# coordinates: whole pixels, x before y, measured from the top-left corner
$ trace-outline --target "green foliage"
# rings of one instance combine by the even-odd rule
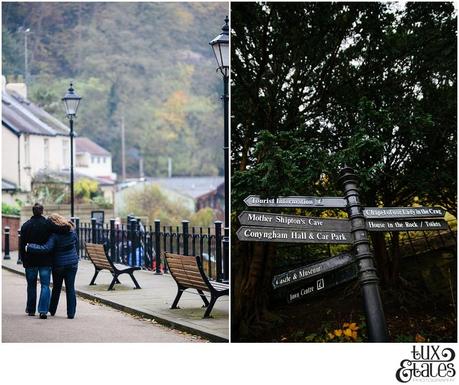
[[[126,149],[135,155],[127,158],[127,174],[133,176],[138,176],[138,156],[143,156],[145,173],[149,176],[167,176],[167,158],[172,158],[174,175],[215,175],[223,173],[223,115],[220,97],[222,86],[221,77],[215,73],[216,63],[208,43],[219,32],[227,11],[227,3],[61,3],[5,3],[2,9],[4,30],[3,37],[3,72],[8,79],[23,73],[23,36],[15,32],[19,26],[27,26],[32,32],[29,36],[29,70],[31,74],[30,97],[59,118],[65,119],[60,99],[68,87],[69,80],[73,79],[78,93],[83,97],[75,127],[77,133],[91,138],[112,152],[114,172],[121,172],[120,129],[122,116],[124,116],[126,131]]]
[[[18,31],[8,30],[3,24],[2,29],[2,68],[3,74],[8,74],[14,77],[24,74],[24,54],[21,43],[22,35]]]
[[[89,202],[92,198],[96,196],[99,189],[99,185],[97,181],[85,178],[83,178],[76,181],[74,187],[75,196],[79,200],[83,202]]]
[[[20,212],[21,210],[19,206],[7,204],[7,203],[2,202],[2,214],[9,215],[13,215],[20,216]]]
[[[96,195],[91,201],[98,205],[98,207],[103,208],[112,208],[113,206],[113,204],[108,202],[104,197],[103,195]]]
[[[149,222],[152,223],[155,219],[159,219],[163,224],[172,225],[179,225],[183,219],[190,218],[191,212],[179,202],[173,202],[165,196],[157,185],[147,185],[142,188],[144,189],[133,190],[126,194],[125,199],[125,205],[124,212],[120,213],[120,216],[127,216],[129,213],[139,217],[141,216],[149,218]]]
[[[212,209],[208,207],[207,208],[203,208],[196,212],[192,214],[191,213],[190,220],[191,226],[202,227],[208,227],[213,226],[214,221],[216,220],[213,209]]]
[[[233,119],[232,140],[233,171],[232,184],[232,207],[238,212],[244,209],[243,198],[250,194],[271,195],[342,195],[338,182],[338,170],[345,164],[353,166],[359,174],[362,200],[365,205],[403,206],[412,204],[416,196],[419,204],[441,205],[455,215],[457,209],[456,194],[456,18],[452,3],[408,3],[404,11],[396,10],[390,3],[267,3],[235,3],[233,7],[232,108]]]
[[[30,201],[40,202],[43,204],[54,204],[69,203],[69,195],[67,191],[67,185],[60,183],[51,183],[34,183],[32,186],[31,197]]]

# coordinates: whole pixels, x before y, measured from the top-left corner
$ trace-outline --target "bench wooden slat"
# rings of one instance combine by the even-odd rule
[[[182,275],[174,275],[174,276],[181,284],[185,285],[189,285],[193,287],[209,291],[208,287],[202,279],[199,280]]]
[[[194,264],[188,262],[182,263],[176,260],[168,260],[168,264],[174,267],[181,268],[191,269],[194,270],[199,271],[199,269],[195,262]]]
[[[177,271],[173,271],[174,276],[188,278],[194,279],[205,283],[200,274],[195,272],[191,272],[184,270],[175,270]]]
[[[97,244],[86,243],[85,246],[88,256],[95,266],[100,269],[106,269],[112,272],[114,272],[113,268],[107,259],[103,245]]]

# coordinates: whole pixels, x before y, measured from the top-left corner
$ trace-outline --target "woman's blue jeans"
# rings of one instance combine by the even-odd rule
[[[67,311],[67,317],[73,318],[75,314],[76,310],[76,302],[75,283],[75,279],[78,267],[78,264],[69,265],[60,267],[53,267],[52,273],[53,277],[53,286],[50,305],[49,310],[52,315],[54,315],[57,309],[58,304],[63,282],[65,282],[66,291]]]
[[[26,312],[34,314],[36,309],[37,291],[37,278],[39,274],[41,287],[39,302],[38,305],[38,312],[41,313],[47,314],[49,309],[50,301],[50,287],[51,267],[29,267],[25,269],[26,274],[27,286],[27,299]]]

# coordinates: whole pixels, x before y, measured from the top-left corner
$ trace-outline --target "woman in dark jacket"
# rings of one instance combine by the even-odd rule
[[[61,229],[60,233],[53,233],[45,245],[31,244],[26,244],[26,251],[29,253],[44,254],[53,252],[53,266],[52,270],[53,282],[53,286],[49,310],[50,314],[54,316],[57,308],[63,281],[65,281],[67,305],[67,315],[69,319],[74,319],[76,308],[75,279],[78,267],[78,244],[74,224],[59,214],[51,214],[48,219],[55,225]]]

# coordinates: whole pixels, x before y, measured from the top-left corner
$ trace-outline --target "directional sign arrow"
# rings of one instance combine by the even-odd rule
[[[357,270],[355,264],[349,264],[341,269],[330,272],[321,276],[317,276],[310,280],[304,282],[301,287],[290,292],[287,296],[287,302],[290,303],[295,302],[305,297],[309,297],[327,290],[354,279],[357,277]]]
[[[443,230],[448,229],[448,225],[446,221],[442,219],[426,219],[422,220],[410,219],[395,219],[391,220],[373,219],[366,219],[366,227],[368,231],[385,231],[389,232],[400,231],[424,231]]]
[[[333,231],[309,230],[259,227],[255,227],[241,226],[237,232],[238,239],[242,241],[278,242],[297,243],[341,243],[348,244],[353,242],[350,232]]]
[[[349,220],[345,219],[339,219],[317,218],[310,217],[289,215],[260,212],[243,211],[238,217],[241,224],[244,225],[263,226],[270,227],[280,227],[301,229],[331,231],[338,231],[351,232],[351,224]]]
[[[339,197],[321,197],[299,196],[285,196],[270,198],[261,198],[257,195],[251,195],[244,199],[245,204],[250,207],[285,207],[308,208],[346,208],[347,204],[346,199]]]
[[[272,284],[274,289],[295,283],[302,280],[310,279],[315,276],[322,275],[326,273],[340,268],[353,262],[353,258],[351,254],[347,253],[342,253],[340,255],[295,269],[291,270],[273,277]]]
[[[365,218],[375,218],[382,219],[393,218],[400,219],[421,218],[444,217],[445,213],[444,209],[437,207],[429,208],[431,207],[390,207],[386,208],[370,207],[364,207],[363,212]]]

